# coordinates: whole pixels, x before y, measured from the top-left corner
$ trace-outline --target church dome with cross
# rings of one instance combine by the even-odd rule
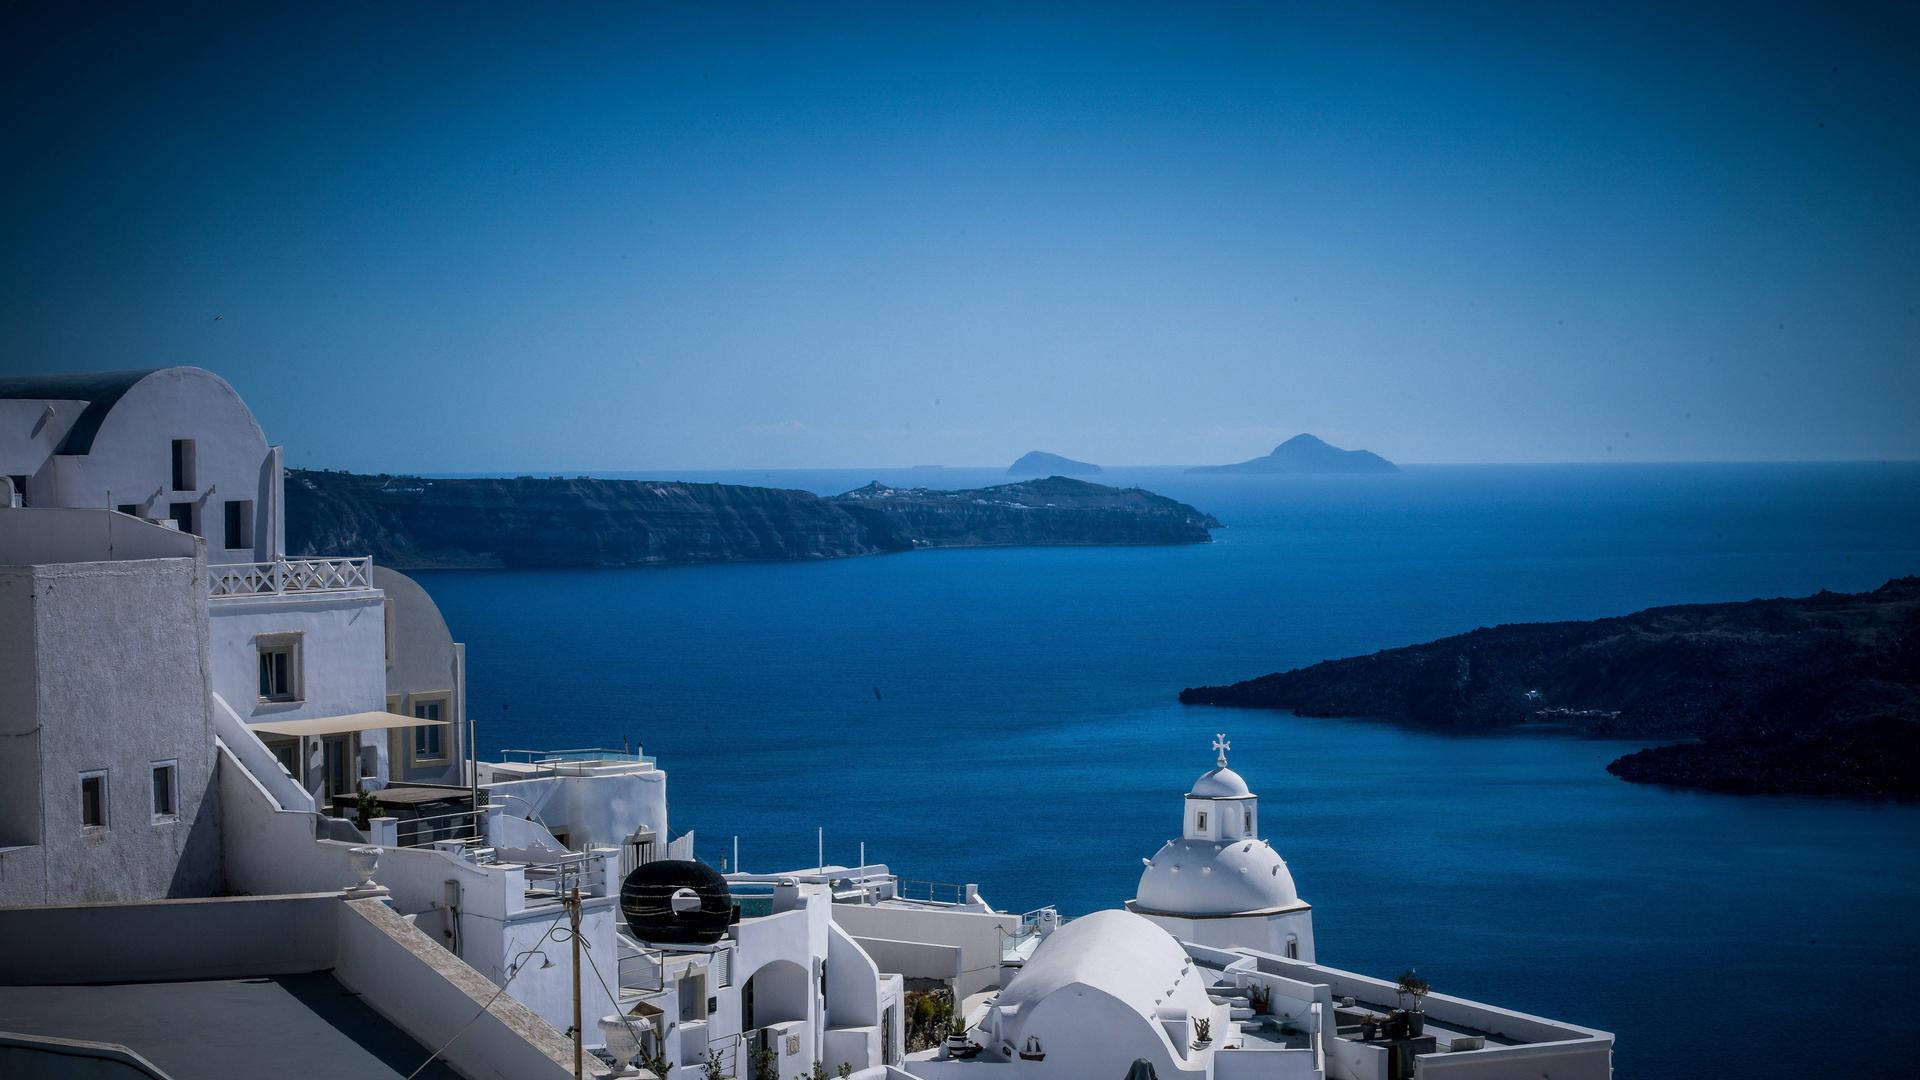
[[[1241,944],[1299,956],[1302,939],[1311,955],[1310,906],[1300,899],[1285,860],[1259,835],[1258,799],[1243,778],[1227,766],[1226,753],[1231,747],[1223,733],[1215,738],[1216,765],[1198,778],[1184,798],[1183,836],[1168,842],[1145,863],[1135,898],[1127,908],[1157,921],[1182,939],[1214,944]]]

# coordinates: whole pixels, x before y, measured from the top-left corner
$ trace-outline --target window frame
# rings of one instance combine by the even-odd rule
[[[437,705],[440,715],[436,718],[447,723],[439,725],[410,725],[406,741],[409,766],[437,766],[449,764],[452,760],[451,741],[448,737],[451,726],[451,690],[409,695],[407,705],[408,715],[416,719],[428,719],[417,712],[424,705]],[[420,736],[430,729],[440,736],[440,746],[438,755],[424,755],[419,750]]]
[[[255,636],[257,664],[265,660],[268,655],[283,652],[288,654],[287,686],[284,694],[258,693],[257,704],[267,706],[295,705],[304,701],[303,631],[288,632],[264,633]],[[261,689],[256,680],[256,690]]]
[[[156,824],[172,823],[180,821],[179,804],[179,763],[177,758],[150,762],[154,783],[152,794],[154,801],[151,820]],[[164,770],[166,774],[165,785],[166,808],[162,809],[158,804],[161,791],[159,774]]]
[[[109,769],[84,770],[79,774],[80,820],[82,833],[105,832],[111,825]],[[88,821],[87,798],[87,787],[89,782],[97,780],[99,785],[98,807],[99,822]]]
[[[1208,825],[1208,812],[1204,809],[1196,811],[1196,815],[1195,828],[1197,832],[1203,832],[1207,831]]]

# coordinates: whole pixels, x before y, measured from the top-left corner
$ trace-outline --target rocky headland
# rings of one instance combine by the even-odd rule
[[[1210,542],[1210,530],[1221,527],[1218,520],[1184,503],[1137,488],[1114,488],[1059,476],[961,491],[887,487],[877,482],[828,500],[850,513],[872,514],[912,547],[952,547],[1054,545],[1162,545]]]
[[[1920,577],[1906,577],[1867,593],[1662,607],[1594,621],[1502,625],[1421,644],[1323,663],[1227,685],[1183,690],[1184,703],[1282,709],[1309,716],[1372,718],[1432,729],[1469,733],[1550,724],[1595,736],[1665,743],[1615,759],[1607,769],[1626,780],[1729,792],[1920,797]]]
[[[826,498],[802,491],[736,485],[556,477],[442,479],[290,469],[287,484],[287,550],[303,554],[369,554],[395,568],[606,567],[735,561],[821,559],[939,547],[1043,545],[1131,545],[1205,543],[1219,523],[1195,508],[1139,489],[1119,489],[1058,477],[963,491],[887,488],[877,485]]]

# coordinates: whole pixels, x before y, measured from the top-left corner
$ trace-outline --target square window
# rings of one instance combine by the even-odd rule
[[[138,504],[119,504],[116,509],[120,513],[130,516],[140,517]]]
[[[258,652],[259,699],[264,702],[288,702],[301,700],[301,684],[300,643],[298,634],[260,635],[256,640]]]
[[[177,764],[173,762],[154,763],[152,770],[152,814],[156,821],[177,818]]]
[[[196,505],[191,502],[170,502],[168,515],[180,532],[198,535],[195,519],[196,515]]]
[[[224,503],[225,529],[224,545],[228,549],[251,549],[253,545],[254,504],[252,500],[229,500]]]
[[[103,770],[80,775],[81,822],[83,829],[104,828],[108,825],[107,773]]]
[[[197,457],[195,441],[190,439],[177,439],[171,441],[171,472],[172,490],[179,491],[194,490],[197,486]]]

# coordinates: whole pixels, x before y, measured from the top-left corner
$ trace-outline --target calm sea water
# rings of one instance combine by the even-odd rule
[[[1558,736],[1442,737],[1368,723],[1178,706],[1176,691],[1510,621],[1588,618],[1659,604],[1866,589],[1920,569],[1920,465],[1431,467],[1374,479],[1195,478],[1167,469],[1108,474],[1199,505],[1228,524],[1208,547],[928,551],[839,561],[617,571],[420,573],[470,655],[470,695],[484,750],[641,743],[669,770],[674,829],[696,828],[700,853],[717,863],[737,836],[748,869],[813,866],[816,826],[825,826],[829,861],[884,860],[907,877],[979,884],[992,903],[1016,911],[1051,903],[1074,915],[1131,898],[1142,859],[1179,830],[1182,792],[1210,763],[1213,732],[1230,733],[1233,763],[1263,799],[1262,823],[1314,908],[1321,961],[1388,977],[1414,964],[1441,990],[1615,1031],[1622,1077],[1846,1075],[1889,1062],[1920,1027],[1907,1003],[1920,948],[1920,807],[1797,798],[1741,798],[1628,786],[1603,772],[1609,759],[1636,746]],[[873,480],[950,487],[1004,480],[976,470],[677,474],[671,478],[772,484],[832,494]]]

